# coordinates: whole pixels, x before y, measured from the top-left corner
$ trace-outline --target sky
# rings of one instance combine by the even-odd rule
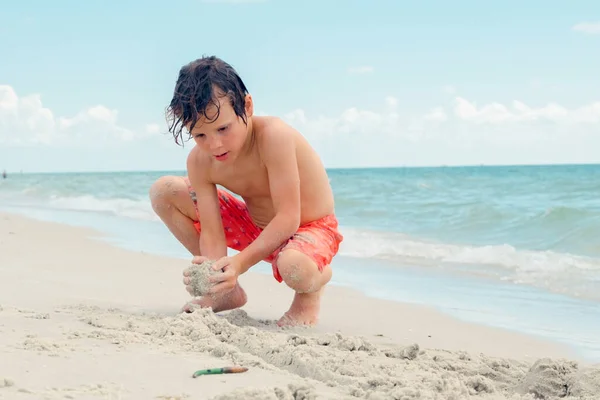
[[[600,4],[597,0],[563,1],[454,1],[348,0],[344,1],[234,0],[123,0],[119,2],[60,0],[24,0],[2,4],[0,19],[0,170],[34,172],[141,170],[183,170],[193,141],[179,147],[169,135],[165,116],[180,66],[204,55],[217,55],[237,69],[254,98],[257,114],[279,116],[304,134],[329,168],[501,164],[600,163]]]

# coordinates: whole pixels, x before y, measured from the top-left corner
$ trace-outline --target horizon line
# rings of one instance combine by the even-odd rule
[[[600,166],[600,162],[580,163],[568,162],[570,163],[544,163],[522,164],[448,164],[416,165],[375,166],[355,167],[324,167],[328,171],[356,170],[395,169],[418,169],[451,168],[483,168],[512,167],[547,167],[570,166]],[[67,174],[87,173],[92,174],[126,173],[159,172],[185,172],[185,169],[132,169],[130,170],[72,170],[40,171],[6,170],[7,175],[14,174],[58,174],[62,173]]]

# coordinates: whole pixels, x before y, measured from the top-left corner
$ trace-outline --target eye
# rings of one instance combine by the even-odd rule
[[[204,138],[205,136],[205,134],[198,134],[194,136],[197,138]]]
[[[227,126],[221,127],[218,129],[218,132],[222,132],[226,131],[229,127],[229,125],[225,125]]]

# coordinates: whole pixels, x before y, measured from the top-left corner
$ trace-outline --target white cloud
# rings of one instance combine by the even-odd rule
[[[389,96],[388,95],[385,99],[386,105],[387,107],[394,108],[398,105],[398,101],[395,97]]]
[[[160,127],[158,124],[154,123],[150,124],[147,124],[146,127],[146,132],[150,134],[156,134],[160,132]]]
[[[330,137],[339,138],[340,136],[347,137],[348,135],[360,137],[369,136],[373,137],[385,135],[390,136],[394,136],[399,125],[399,117],[396,109],[397,109],[398,100],[392,97],[385,98],[386,107],[380,112],[359,109],[355,107],[347,108],[339,117],[321,116],[310,120],[306,115],[304,110],[297,109],[285,115],[283,119],[292,123],[301,125],[308,129],[309,134],[314,138],[319,137]]]
[[[416,115],[407,115],[402,105],[411,101],[388,96],[375,109],[349,107],[338,115],[313,115],[300,108],[287,113],[283,118],[299,130],[318,151],[327,167],[352,167],[412,165],[519,164],[573,162],[600,162],[600,101],[573,107],[552,103],[533,105],[516,100],[509,103],[492,102],[483,104],[461,97],[455,97],[446,104],[439,104]],[[135,130],[122,126],[119,121],[119,112],[109,107],[98,105],[67,116],[58,116],[43,104],[40,95],[18,96],[10,85],[0,86],[0,166],[17,170],[48,170],[185,169],[185,156],[194,144],[180,148],[158,123],[142,124]]]
[[[572,27],[573,30],[589,34],[600,34],[600,21],[596,22],[582,22],[577,24]]]
[[[117,145],[121,142],[142,138],[152,132],[141,130],[137,132],[118,125],[118,111],[101,105],[97,105],[81,111],[72,117],[60,116],[55,116],[51,110],[43,105],[40,94],[33,94],[19,97],[12,87],[8,85],[0,85],[0,144],[28,146],[39,144],[51,146],[86,146]]]
[[[425,120],[436,121],[442,122],[447,120],[449,118],[448,117],[445,111],[442,107],[436,107],[426,114],[425,113],[424,118]]]
[[[175,144],[172,136],[163,133],[159,124],[153,123],[142,125],[137,129],[130,129],[119,124],[119,111],[100,105],[91,107],[69,116],[58,116],[50,109],[44,106],[39,93],[19,97],[11,86],[0,84],[0,169],[30,172],[45,171],[162,170],[173,169],[184,170],[185,160],[192,146],[187,145],[183,148]]]
[[[573,109],[568,109],[556,103],[550,103],[544,106],[538,107],[530,107],[517,100],[513,101],[511,106],[498,103],[491,103],[479,107],[474,103],[470,102],[458,96],[455,100],[454,113],[460,119],[471,122],[496,124],[501,123],[536,121],[547,121],[557,123],[596,123],[600,122],[600,101]]]
[[[473,102],[457,96],[450,105],[436,107],[416,117],[403,117],[396,98],[388,98],[380,110],[365,110],[354,107],[347,109],[338,116],[311,116],[301,109],[297,109],[283,117],[298,130],[315,146],[329,167],[416,165],[516,164],[578,162],[600,162],[600,102],[569,108],[553,103],[536,107],[516,100],[509,105],[492,103],[479,106]]]
[[[371,73],[375,70],[374,69],[372,66],[354,66],[356,67],[352,67],[348,68],[348,73],[353,74],[366,74]]]

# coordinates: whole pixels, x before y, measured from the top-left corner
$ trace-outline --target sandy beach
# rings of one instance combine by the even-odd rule
[[[320,324],[314,328],[279,329],[274,323],[288,307],[294,293],[268,276],[250,271],[239,279],[250,300],[243,309],[216,315],[209,310],[198,310],[191,314],[179,313],[181,306],[190,299],[180,277],[189,261],[124,250],[101,240],[100,234],[92,230],[34,220],[11,214],[0,214],[0,399],[441,399],[598,399],[600,395],[600,368],[576,359],[569,349],[534,337],[459,321],[428,308],[373,299],[347,288],[329,287],[324,298]],[[191,378],[195,370],[236,365],[249,368],[245,373]]]

